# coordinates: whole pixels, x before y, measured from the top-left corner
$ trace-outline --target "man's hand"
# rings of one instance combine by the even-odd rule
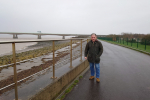
[[[84,58],[87,59],[87,57]]]

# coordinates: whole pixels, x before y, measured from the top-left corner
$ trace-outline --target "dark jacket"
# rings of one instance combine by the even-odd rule
[[[87,58],[89,62],[94,63],[100,63],[100,56],[102,55],[103,51],[103,47],[100,41],[96,40],[94,43],[91,39],[91,41],[89,41],[86,45],[84,56],[87,57],[88,55],[88,58]]]

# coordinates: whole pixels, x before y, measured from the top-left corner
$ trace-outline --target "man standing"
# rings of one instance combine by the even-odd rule
[[[100,41],[97,40],[97,37],[95,33],[92,33],[91,36],[91,41],[89,41],[86,45],[85,51],[84,55],[86,60],[87,58],[90,65],[91,75],[89,79],[91,80],[94,79],[95,71],[96,68],[96,81],[99,82],[100,82],[100,78],[99,80],[100,76],[100,63],[99,65],[100,61],[100,56],[102,55],[103,51],[103,47]],[[95,68],[94,70],[94,66],[95,64]]]

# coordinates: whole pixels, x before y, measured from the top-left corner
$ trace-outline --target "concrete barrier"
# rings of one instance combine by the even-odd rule
[[[49,85],[34,96],[31,98],[29,99],[32,100],[52,100],[58,96],[67,86],[68,85],[83,71],[89,66],[89,62],[86,60],[82,62],[77,66],[75,67],[70,71],[59,78],[54,82],[53,83]]]

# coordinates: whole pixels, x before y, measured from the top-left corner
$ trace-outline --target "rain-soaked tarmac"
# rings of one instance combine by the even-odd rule
[[[103,55],[101,56],[100,69],[100,74],[101,72],[100,79],[101,83],[96,83],[96,80],[89,80],[90,74],[90,70],[85,73],[83,78],[72,91],[68,94],[66,96],[64,100],[150,100],[150,56],[147,55],[133,50],[122,47],[104,42],[102,42],[104,49]]]

